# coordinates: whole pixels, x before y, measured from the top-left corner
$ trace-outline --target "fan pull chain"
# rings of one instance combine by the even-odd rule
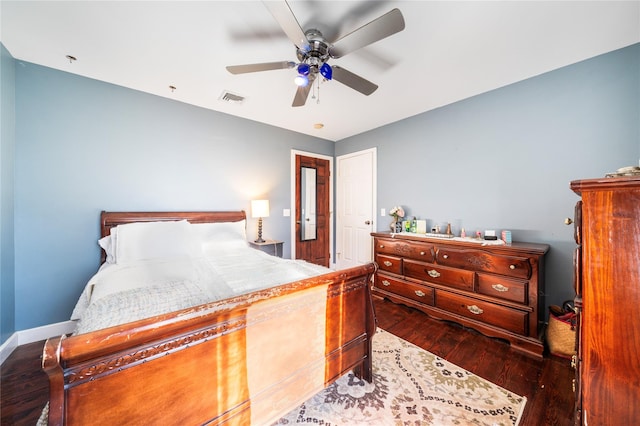
[[[316,103],[319,104],[320,102],[320,79],[316,79],[318,80],[317,84],[317,88],[318,94]]]

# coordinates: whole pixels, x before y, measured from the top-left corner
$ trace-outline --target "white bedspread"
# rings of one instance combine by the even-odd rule
[[[143,261],[132,264],[105,264],[88,282],[72,314],[72,320],[78,320],[75,335],[186,308],[294,281],[328,272],[329,269],[302,261],[283,259],[271,256],[247,246],[212,245],[205,248],[203,257]]]

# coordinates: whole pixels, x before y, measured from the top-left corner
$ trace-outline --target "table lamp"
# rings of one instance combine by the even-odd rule
[[[262,219],[265,217],[269,217],[269,200],[252,200],[251,202],[252,218],[258,218],[258,238],[254,241],[257,243],[261,243],[266,241],[262,237]]]

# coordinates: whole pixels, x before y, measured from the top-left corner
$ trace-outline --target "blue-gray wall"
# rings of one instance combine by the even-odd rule
[[[85,283],[96,270],[99,262],[98,222],[100,210],[250,210],[250,199],[266,196],[270,201],[272,214],[264,223],[266,237],[285,240],[285,256],[289,253],[290,218],[281,216],[283,208],[290,208],[290,176],[291,148],[333,156],[334,143],[94,80],[28,63],[17,61],[16,71],[15,256],[16,307],[15,322],[17,330],[68,320],[73,307]],[[258,225],[250,218],[248,232],[253,237]]]
[[[15,297],[14,274],[14,159],[15,135],[15,62],[4,46],[0,42],[0,345],[15,331]]]
[[[574,207],[578,197],[568,188],[571,180],[600,177],[623,166],[637,165],[640,157],[640,46],[638,44],[487,93],[341,141],[336,146],[336,156],[377,146],[378,216],[381,209],[403,204],[408,215],[426,219],[431,223],[451,223],[455,233],[463,226],[467,232],[510,229],[514,240],[546,243],[552,245],[547,257],[546,290],[548,304],[558,304],[573,297],[572,280],[573,227],[563,225],[563,218],[574,216]],[[378,230],[386,230],[390,217],[378,217]]]
[[[339,155],[378,146],[378,210],[402,203],[409,214],[469,229],[512,229],[515,239],[550,243],[546,283],[550,302],[556,303],[572,296],[571,279],[572,228],[562,225],[563,218],[572,216],[576,197],[568,188],[570,180],[601,176],[622,166],[637,164],[640,153],[640,45],[635,45],[335,143],[318,139],[8,58],[15,71],[2,71],[2,319],[3,341],[7,332],[67,320],[83,285],[98,267],[98,216],[100,210],[249,209],[249,200],[257,196],[269,196],[274,214],[264,223],[269,237],[286,240],[289,252],[289,220],[278,213],[290,203],[290,149]],[[5,180],[5,165],[14,171],[16,177]],[[9,237],[5,247],[5,231],[15,234],[15,249]],[[385,229],[389,217],[379,218],[378,229]],[[15,150],[15,161],[6,154]],[[252,220],[248,232],[255,232]]]

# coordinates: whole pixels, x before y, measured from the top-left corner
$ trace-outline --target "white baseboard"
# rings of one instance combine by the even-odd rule
[[[71,333],[75,329],[76,323],[73,321],[67,321],[63,322],[57,323],[15,332],[0,347],[0,366],[18,346],[47,339],[65,334]]]
[[[4,362],[18,345],[18,337],[17,333],[13,333],[0,347],[0,364],[1,366]]]
[[[18,331],[19,339],[18,344],[22,345],[58,336],[64,334],[72,333],[76,326],[76,321],[65,321],[25,330]]]

